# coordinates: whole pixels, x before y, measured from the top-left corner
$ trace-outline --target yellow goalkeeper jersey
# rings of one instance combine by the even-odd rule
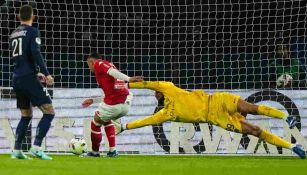
[[[191,92],[181,89],[177,87],[171,82],[157,81],[145,81],[141,82],[130,82],[128,87],[135,89],[143,89],[143,88],[161,92],[164,94],[164,108],[154,115],[159,116],[167,117],[167,120],[179,122],[197,123],[201,123],[206,122],[206,120],[208,113],[209,94],[201,90],[196,90]]]

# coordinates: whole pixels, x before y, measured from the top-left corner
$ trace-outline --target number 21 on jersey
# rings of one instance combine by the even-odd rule
[[[22,55],[22,38],[17,38],[13,40],[12,43],[13,50],[13,54],[12,56],[14,57]]]

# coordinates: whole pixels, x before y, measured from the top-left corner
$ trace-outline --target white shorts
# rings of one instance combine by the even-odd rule
[[[108,121],[113,120],[113,121],[118,119],[126,115],[129,111],[133,97],[133,94],[130,92],[125,102],[121,104],[111,105],[106,104],[103,102],[99,103],[98,109],[97,109],[95,114],[103,121],[107,122]]]

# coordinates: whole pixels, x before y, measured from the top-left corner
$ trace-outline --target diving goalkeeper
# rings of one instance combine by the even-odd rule
[[[158,112],[151,116],[122,125],[122,130],[128,130],[161,123],[168,121],[191,123],[210,123],[226,130],[256,136],[271,144],[285,148],[290,149],[300,157],[305,159],[305,152],[301,146],[299,145],[292,144],[269,132],[260,128],[257,126],[247,122],[242,114],[246,114],[263,115],[275,118],[285,119],[292,129],[296,123],[295,117],[289,116],[289,117],[283,112],[271,107],[263,105],[257,105],[246,102],[236,95],[224,92],[218,92],[211,95],[201,90],[196,90],[191,92],[178,88],[172,82],[154,81],[144,81],[142,82],[130,82],[129,87],[133,89],[140,89],[144,88],[153,90],[160,94],[160,96],[164,97],[164,108]]]

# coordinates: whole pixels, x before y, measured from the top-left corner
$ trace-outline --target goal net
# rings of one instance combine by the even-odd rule
[[[146,80],[156,80],[171,81],[181,88],[190,90],[201,89],[211,93],[218,91],[224,91],[236,94],[252,103],[265,104],[276,107],[296,117],[299,122],[295,129],[289,129],[284,121],[260,116],[246,116],[248,120],[292,142],[299,142],[307,149],[307,104],[306,75],[307,37],[306,0],[265,1],[261,0],[245,1],[219,0],[215,1],[185,0],[180,1],[162,0],[144,0],[124,1],[102,0],[67,0],[63,1],[49,0],[25,1],[7,1],[0,3],[0,37],[1,41],[0,58],[0,152],[5,153],[10,151],[14,142],[14,134],[21,114],[16,107],[16,99],[11,87],[12,63],[8,40],[9,35],[19,24],[16,19],[20,6],[29,3],[34,7],[37,19],[34,25],[41,33],[43,55],[46,59],[49,70],[55,79],[55,85],[47,89],[52,97],[56,112],[56,117],[44,142],[45,150],[52,152],[67,152],[70,139],[77,137],[85,137],[90,148],[90,122],[97,105],[86,108],[81,108],[81,103],[85,98],[102,95],[95,80],[88,69],[84,58],[92,52],[99,52],[114,63],[123,72],[130,76],[143,75]],[[117,138],[117,149],[124,153],[157,154],[180,153],[241,154],[291,154],[291,152],[269,145],[254,137],[229,132],[207,124],[187,124],[168,122],[160,125],[146,127],[121,133]],[[121,119],[123,123],[148,116],[159,110],[162,104],[156,101],[153,90],[132,90],[135,96],[129,114]],[[32,122],[22,148],[27,150],[33,140],[37,124],[42,114],[35,108]],[[101,150],[107,150],[107,142],[104,137]]]

